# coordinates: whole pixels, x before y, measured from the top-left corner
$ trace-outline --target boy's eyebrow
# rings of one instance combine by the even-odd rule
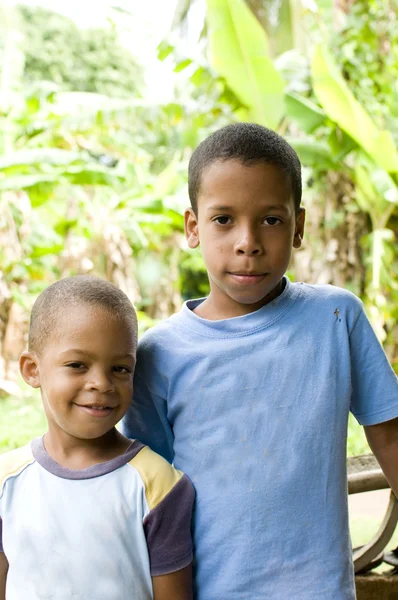
[[[262,209],[267,211],[274,210],[278,210],[287,213],[289,212],[289,208],[286,206],[282,204],[277,204],[273,205],[265,205],[261,207]],[[215,211],[233,211],[234,207],[233,206],[225,205],[212,205],[208,207],[208,211],[210,212]]]
[[[213,206],[209,206],[208,209],[210,211],[219,211],[232,210],[233,208],[233,207],[226,205],[211,205]]]
[[[61,355],[63,355],[71,353],[80,355],[85,356],[94,356],[94,354],[84,350],[71,348],[61,352]],[[130,358],[134,360],[135,360],[135,355],[132,353],[125,353],[127,354],[118,355],[112,358],[117,359]]]

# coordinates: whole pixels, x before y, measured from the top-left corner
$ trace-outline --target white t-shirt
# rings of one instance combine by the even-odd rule
[[[4,551],[9,563],[6,591],[7,600],[152,600],[151,575],[160,575],[176,571],[188,565],[192,559],[190,524],[194,491],[189,479],[148,448],[134,440],[125,454],[106,462],[81,470],[70,470],[60,466],[47,453],[40,437],[29,445],[0,456],[0,550]]]

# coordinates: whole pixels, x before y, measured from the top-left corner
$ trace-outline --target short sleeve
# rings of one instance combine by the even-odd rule
[[[192,549],[191,528],[192,510],[194,498],[194,492],[192,484],[185,474],[162,501],[149,513],[144,522],[144,528],[149,555],[151,576],[163,575],[177,571],[187,566],[192,562],[193,554]]]
[[[158,337],[155,327],[147,332],[139,342],[137,350],[137,362],[134,375],[133,394],[132,401],[127,413],[121,423],[121,432],[130,439],[137,439],[146,444],[172,464],[174,455],[173,445],[174,441],[172,426],[168,420],[167,411],[167,399],[168,387],[167,378],[162,371],[164,362],[161,351],[162,347],[161,341]]]
[[[123,419],[121,425],[121,430],[124,435],[130,439],[137,439],[151,447],[156,452],[162,456],[171,463],[174,457],[173,445],[174,441],[172,429],[167,417],[167,401],[159,395],[154,393],[148,386],[147,379],[151,380],[147,375],[145,366],[146,362],[145,357],[142,353],[138,352],[137,357],[137,364],[134,377],[133,396],[132,401],[127,413]],[[152,382],[155,377],[155,369],[152,372]]]
[[[381,423],[398,417],[398,380],[379,342],[362,307],[361,311],[350,334],[351,375],[352,385],[351,411],[361,425],[365,426]]]
[[[2,520],[0,516],[0,552],[4,552],[3,548],[2,539]]]

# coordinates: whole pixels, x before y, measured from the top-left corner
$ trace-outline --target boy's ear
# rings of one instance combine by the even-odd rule
[[[187,208],[184,214],[185,235],[188,243],[188,246],[193,249],[199,246],[199,234],[197,218],[192,208]]]
[[[295,233],[293,243],[293,247],[297,249],[301,247],[302,241],[304,235],[305,217],[305,208],[300,207],[296,218]]]
[[[23,378],[27,384],[34,388],[40,388],[39,360],[36,354],[28,351],[24,351],[21,355],[19,361],[20,372]]]

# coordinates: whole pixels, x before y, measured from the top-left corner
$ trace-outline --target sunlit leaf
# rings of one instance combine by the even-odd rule
[[[337,66],[324,46],[318,45],[313,53],[312,68],[313,85],[316,96],[330,119],[334,121],[363,148],[374,161],[378,165],[387,171],[398,171],[398,152],[391,134],[389,131],[378,129],[365,109],[355,98],[341,74]]]
[[[318,127],[323,124],[326,118],[326,113],[313,102],[306,98],[297,94],[287,93],[285,96],[286,115],[298,124],[297,125],[306,133],[311,133]]]
[[[296,151],[300,159],[304,166],[314,167],[318,169],[333,170],[337,168],[337,164],[333,159],[329,147],[326,143],[318,141],[311,137],[309,138],[293,137],[287,136],[286,139]]]
[[[209,29],[212,61],[217,72],[224,77],[228,85],[245,106],[250,109],[250,118],[259,123],[275,129],[279,124],[284,112],[283,94],[284,90],[284,84],[281,76],[274,66],[269,55],[268,40],[265,32],[247,5],[243,0],[207,0],[208,11],[207,16]]]
[[[181,61],[175,66],[174,71],[175,72],[177,73],[182,71],[192,64],[192,60],[190,59],[185,59]]]

